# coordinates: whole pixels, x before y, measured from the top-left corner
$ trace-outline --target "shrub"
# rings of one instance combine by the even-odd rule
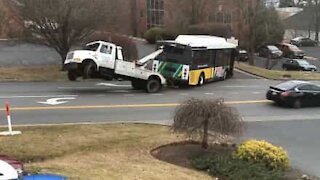
[[[202,136],[202,147],[207,149],[208,145],[208,135],[210,131],[224,135],[230,135],[239,136],[243,131],[245,125],[239,113],[233,108],[228,106],[224,103],[223,99],[204,99],[204,100],[192,98],[188,99],[178,106],[177,107],[174,116],[174,121],[172,127],[175,132],[181,132],[186,134],[190,137],[197,135]]]
[[[229,155],[223,154],[225,155],[215,155],[210,157],[193,159],[191,162],[193,167],[199,170],[208,171],[211,176],[217,176],[222,179],[235,180],[271,180],[284,179],[284,171],[277,169],[271,169],[267,168],[264,164],[258,163],[253,163],[239,159],[234,159]]]
[[[163,38],[164,34],[164,30],[161,28],[155,27],[153,28],[152,28],[145,32],[144,37],[146,40],[148,42],[152,44],[156,43],[156,41],[157,41],[165,38]]]
[[[289,168],[289,160],[288,156],[286,152],[283,148],[275,146],[265,141],[252,140],[248,140],[238,146],[236,151],[233,155],[235,158],[255,163],[261,163],[265,165],[267,167],[273,169],[280,169],[284,170],[288,168]]]

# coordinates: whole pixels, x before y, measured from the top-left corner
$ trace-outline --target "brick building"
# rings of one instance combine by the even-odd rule
[[[239,4],[240,0],[130,0],[137,2],[129,4],[132,11],[130,16],[123,17],[123,21],[127,21],[126,25],[131,25],[131,27],[127,28],[129,34],[142,35],[147,30],[152,27],[178,28],[188,24],[206,23],[229,26],[230,28],[230,35],[238,37],[241,35],[240,30],[243,24],[239,7],[251,6],[256,0],[243,0],[243,4]],[[131,7],[135,5],[135,8]]]
[[[110,6],[106,12],[110,17],[107,24],[106,30],[130,35],[141,36],[147,30],[152,27],[161,27],[175,29],[183,28],[190,24],[201,24],[206,23],[224,25],[228,27],[229,34],[239,38],[241,35],[241,30],[243,23],[240,13],[239,2],[244,1],[240,6],[244,7],[252,5],[256,0],[105,0]],[[10,27],[2,27],[6,29],[5,32],[10,32]]]

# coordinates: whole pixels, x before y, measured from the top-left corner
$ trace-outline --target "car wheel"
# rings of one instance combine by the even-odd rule
[[[149,93],[155,93],[161,90],[162,86],[159,80],[155,79],[149,79],[146,83],[146,92]]]
[[[295,109],[301,108],[302,105],[301,100],[298,99],[294,101],[293,104],[293,108],[297,108]]]
[[[78,77],[76,73],[74,71],[70,71],[69,69],[67,76],[68,74],[68,79],[71,81],[76,81],[77,77]]]
[[[83,79],[87,79],[91,78],[94,70],[95,65],[93,64],[95,63],[90,62],[86,64],[83,70]]]
[[[205,80],[204,75],[202,72],[200,76],[199,75],[198,86],[202,86],[203,85]]]

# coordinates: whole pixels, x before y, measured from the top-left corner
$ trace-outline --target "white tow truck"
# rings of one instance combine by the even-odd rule
[[[161,90],[162,87],[166,84],[166,80],[161,74],[152,71],[152,64],[148,63],[148,60],[153,58],[158,55],[162,51],[156,51],[142,59],[138,62],[142,62],[144,63],[139,63],[127,61],[123,59],[122,47],[116,45],[112,43],[101,41],[95,41],[87,44],[83,50],[78,50],[72,51],[68,53],[64,65],[64,69],[68,71],[68,76],[69,80],[74,81],[79,77],[83,76],[83,79],[96,78],[101,78],[106,80],[123,79],[131,81],[133,89],[139,89],[144,90],[149,93],[155,93]]]

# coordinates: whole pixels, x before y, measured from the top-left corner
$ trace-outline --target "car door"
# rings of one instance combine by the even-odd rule
[[[301,68],[299,64],[296,60],[292,60],[292,70],[300,70]]]
[[[320,106],[320,86],[316,85],[312,85],[314,100],[314,105]]]
[[[309,106],[314,105],[316,101],[315,101],[314,97],[315,99],[315,93],[314,93],[312,85],[306,84],[308,85],[300,85],[302,86],[298,87],[299,93],[299,97],[303,106]]]
[[[295,70],[294,61],[295,60],[289,60],[288,63],[287,67],[289,67],[286,69],[291,70]]]

